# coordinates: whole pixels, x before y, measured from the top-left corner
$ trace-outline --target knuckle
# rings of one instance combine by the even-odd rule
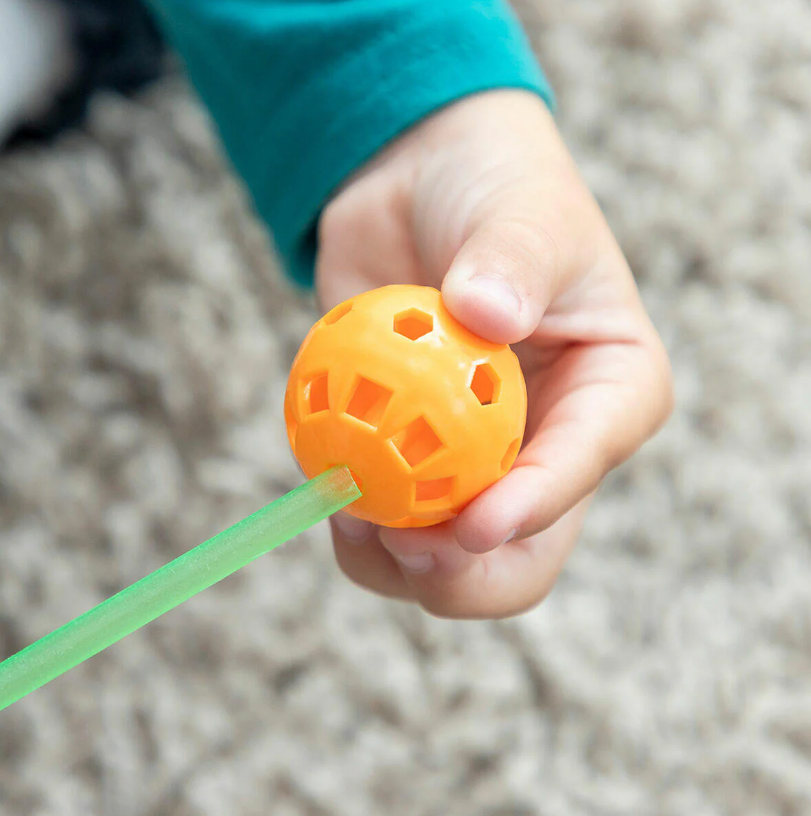
[[[518,267],[529,271],[535,283],[554,291],[561,281],[565,264],[562,244],[552,228],[530,217],[515,217],[496,227],[502,253]]]
[[[386,571],[367,563],[358,551],[359,545],[334,546],[335,561],[345,577],[355,585],[374,594],[381,596],[414,603],[415,599],[409,589],[402,581],[387,575]]]

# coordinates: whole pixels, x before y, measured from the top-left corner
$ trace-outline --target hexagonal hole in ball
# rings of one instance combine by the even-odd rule
[[[413,341],[415,341],[428,334],[433,330],[433,317],[429,314],[425,313],[418,309],[409,309],[394,316],[394,329],[395,333],[399,334]]]
[[[480,363],[475,366],[469,387],[482,405],[489,405],[497,402],[500,395],[501,380],[494,368],[490,363]]]

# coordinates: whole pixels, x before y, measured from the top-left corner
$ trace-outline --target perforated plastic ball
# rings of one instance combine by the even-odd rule
[[[308,479],[339,463],[349,466],[364,495],[346,509],[348,513],[390,528],[428,526],[452,518],[469,502],[508,471],[519,451],[526,422],[526,386],[518,360],[509,346],[490,343],[467,331],[444,307],[439,291],[430,287],[395,285],[367,292],[337,306],[313,326],[299,350],[291,370],[285,400],[285,415],[290,445]]]

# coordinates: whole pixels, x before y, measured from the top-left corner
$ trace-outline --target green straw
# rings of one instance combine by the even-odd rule
[[[359,498],[361,493],[347,468],[340,466],[325,472],[167,564],[4,661],[0,665],[0,711],[8,706],[205,589]]]

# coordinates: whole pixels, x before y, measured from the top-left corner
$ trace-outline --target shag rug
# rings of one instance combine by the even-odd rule
[[[538,610],[506,622],[448,622],[358,590],[338,573],[324,526],[245,569],[0,715],[0,812],[5,816],[680,816],[807,816],[811,811],[811,7],[803,0],[532,0],[519,5],[560,99],[559,124],[624,247],[674,362],[679,407],[664,433],[607,480],[590,513],[581,543],[552,597]],[[282,400],[288,366],[316,311],[278,275],[268,239],[222,160],[205,114],[179,80],[169,80],[135,101],[99,99],[85,128],[48,147],[0,158],[0,655],[11,653],[299,483],[283,431]]]

